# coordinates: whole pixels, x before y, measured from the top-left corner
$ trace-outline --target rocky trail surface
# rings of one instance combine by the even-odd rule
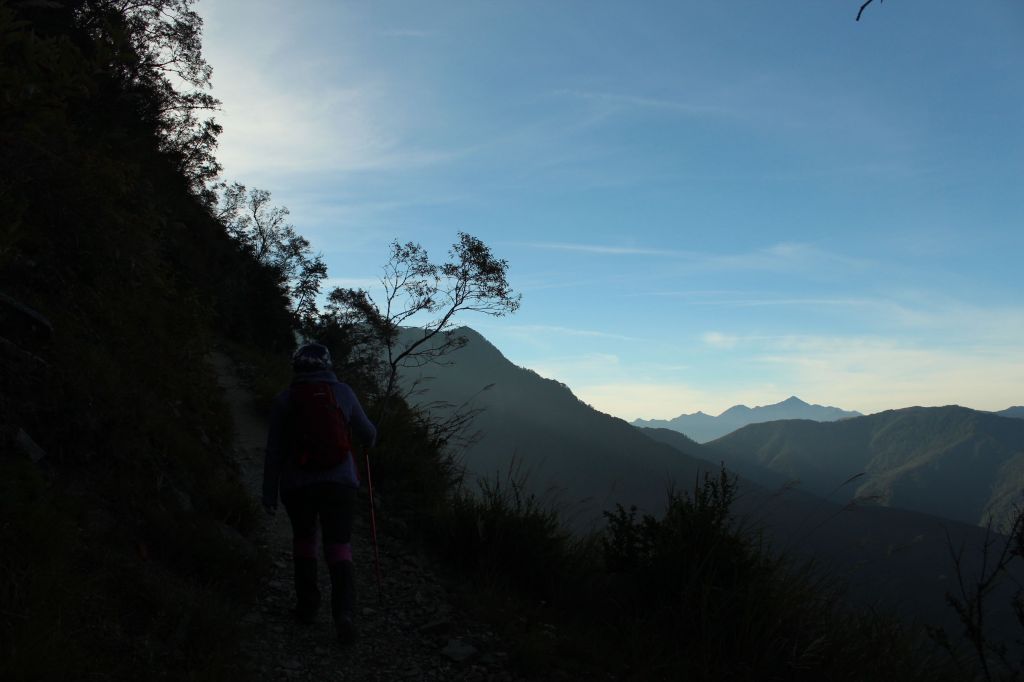
[[[317,622],[308,626],[295,623],[290,613],[295,601],[292,584],[290,524],[283,510],[265,519],[258,541],[272,560],[271,574],[245,619],[246,666],[254,679],[266,680],[474,680],[518,681],[527,679],[511,672],[509,658],[496,634],[452,605],[449,595],[427,559],[403,546],[402,541],[384,534],[379,536],[383,600],[378,600],[366,499],[360,496],[363,513],[356,513],[353,535],[357,580],[357,641],[344,648],[336,641],[329,606],[330,587],[325,564],[321,561],[319,576],[324,601]],[[236,432],[235,452],[247,487],[256,500],[260,497],[266,424],[254,406],[253,397],[230,358],[220,353],[212,358],[233,414]]]

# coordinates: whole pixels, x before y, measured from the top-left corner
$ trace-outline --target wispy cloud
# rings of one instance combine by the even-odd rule
[[[392,29],[385,29],[377,32],[377,34],[384,37],[403,38],[428,38],[437,34],[432,31],[416,29],[402,28],[394,28]]]
[[[917,343],[877,337],[800,336],[780,339],[769,343],[755,358],[757,362],[779,365],[801,391],[821,395],[831,395],[829,399],[865,412],[920,404],[929,405],[958,404],[981,409],[1000,409],[1020,402],[1024,395],[1020,387],[1024,385],[1024,342],[1018,342],[1016,347],[995,347],[982,344],[956,348],[936,348]]]
[[[412,170],[447,162],[459,156],[459,151],[418,147],[403,140],[400,126],[385,124],[379,112],[385,106],[379,102],[387,97],[376,88],[336,88],[325,91],[297,91],[294,86],[260,82],[260,76],[251,74],[236,76],[237,82],[249,84],[222,95],[218,89],[213,93],[225,99],[224,110],[220,117],[225,126],[219,154],[229,172],[243,176],[251,171],[273,167],[277,173],[348,173],[363,171]]]
[[[289,173],[362,172],[416,169],[446,162],[462,152],[415,143],[414,131],[426,114],[422,108],[411,115],[399,77],[383,70],[343,68],[352,58],[342,40],[331,50],[319,50],[307,34],[316,29],[303,22],[303,12],[287,12],[269,5],[252,8],[227,5],[206,8],[208,57],[215,66],[212,94],[224,102],[217,119],[225,127],[219,141],[218,156],[230,176],[246,178],[270,168],[277,178]],[[395,37],[424,38],[428,32],[399,27],[382,32]]]
[[[558,251],[603,255],[633,255],[679,257],[697,257],[695,253],[667,249],[591,244],[560,242],[530,242],[523,245],[534,249]]]
[[[555,95],[582,100],[612,108],[623,109],[627,108],[657,110],[688,115],[700,116],[715,115],[734,115],[734,110],[720,105],[697,102],[693,102],[623,93],[562,89],[554,92]]]
[[[727,386],[696,385],[683,377],[681,381],[666,380],[640,381],[629,378],[630,366],[605,366],[600,374],[592,364],[544,365],[538,372],[567,382],[578,396],[596,408],[625,419],[669,418],[698,410],[714,414],[734,404],[760,405],[773,403],[788,395],[868,413],[917,405],[930,406],[957,404],[976,409],[996,410],[1024,402],[1024,343],[1013,349],[995,349],[981,346],[968,350],[935,349],[885,338],[796,336],[764,339],[762,352],[754,355],[753,363],[773,367],[775,371],[752,373],[750,383],[734,382]],[[732,343],[728,334],[710,339],[714,343]],[[595,382],[593,377],[608,377]]]
[[[503,331],[511,334],[535,336],[539,335],[548,336],[563,336],[605,339],[621,341],[643,341],[638,338],[619,334],[593,330],[547,325],[502,325]]]
[[[848,256],[823,249],[808,243],[784,242],[753,250],[730,253],[717,253],[644,246],[595,244],[569,242],[529,242],[522,245],[535,249],[598,255],[623,256],[650,256],[679,259],[695,267],[718,270],[792,271],[796,268],[816,267],[833,269],[837,267],[863,269],[873,265],[873,261]]]
[[[736,347],[741,339],[737,336],[712,331],[705,333],[702,337],[703,342],[710,347],[720,349],[731,349]]]
[[[800,266],[858,268],[864,268],[872,265],[872,261],[847,256],[823,249],[811,244],[791,242],[783,242],[752,251],[729,254],[713,254],[705,256],[705,264],[711,268],[746,270],[788,270]]]

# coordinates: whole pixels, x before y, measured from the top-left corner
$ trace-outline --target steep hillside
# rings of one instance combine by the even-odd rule
[[[727,434],[749,424],[792,419],[805,419],[822,422],[831,421],[860,416],[859,412],[843,410],[839,408],[808,404],[795,396],[791,397],[779,403],[751,408],[744,405],[735,405],[717,416],[713,416],[700,412],[682,415],[670,420],[635,420],[632,425],[643,428],[662,428],[674,430],[684,434],[698,443],[705,443]]]
[[[622,420],[594,410],[574,396],[566,386],[511,364],[492,344],[470,328],[456,330],[470,340],[466,346],[446,358],[446,363],[407,372],[403,380],[409,385],[417,381],[424,391],[412,398],[424,406],[436,401],[456,406],[468,402],[480,411],[472,427],[480,436],[459,455],[471,476],[495,477],[519,465],[532,490],[553,495],[564,508],[565,516],[582,528],[600,519],[601,512],[616,503],[637,504],[654,512],[664,503],[666,488],[670,481],[689,485],[701,471],[715,471],[718,465],[682,454],[667,445],[654,442]]]
[[[861,498],[864,502],[919,511],[981,525],[991,516],[1000,521],[1007,519],[1024,485],[1024,421],[954,406],[937,408],[908,408],[832,423],[788,421],[751,425],[706,445],[705,457],[714,453],[728,463],[743,466],[755,464],[801,482],[804,490],[841,499]],[[844,485],[845,480],[860,475],[854,482]]]
[[[260,567],[251,541],[257,510],[237,480],[231,456],[231,422],[207,359],[214,342],[227,337],[265,351],[291,342],[291,320],[277,274],[259,266],[229,238],[184,170],[188,160],[168,139],[184,140],[190,131],[161,118],[165,94],[131,42],[146,28],[145,20],[131,25],[112,3],[0,3],[0,237],[0,541],[0,667],[4,679],[223,679],[235,667],[235,607],[255,590]]]

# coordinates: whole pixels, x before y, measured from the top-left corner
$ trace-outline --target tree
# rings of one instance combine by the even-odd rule
[[[292,304],[292,311],[300,327],[310,326],[318,315],[317,301],[322,281],[327,277],[327,270],[321,254],[314,254],[309,241],[297,233],[293,225],[287,222],[289,211],[286,207],[272,205],[270,191],[254,188],[250,190],[240,183],[223,186],[219,203],[214,212],[215,217],[222,223],[230,236],[259,263],[276,270]]]
[[[466,338],[453,333],[456,315],[471,311],[499,317],[515,312],[520,306],[521,295],[514,292],[507,279],[508,261],[495,258],[488,247],[476,237],[460,232],[457,241],[449,250],[449,261],[442,263],[432,263],[421,244],[392,242],[390,258],[384,267],[382,282],[384,297],[379,305],[364,289],[336,288],[328,295],[328,316],[330,322],[346,325],[361,336],[358,342],[369,349],[369,356],[383,357],[381,416],[385,414],[390,399],[396,395],[398,376],[403,367],[418,367],[438,360],[450,352],[465,345]],[[421,331],[415,335],[402,334],[410,326]]]
[[[221,129],[212,117],[200,118],[201,113],[217,110],[221,102],[206,92],[211,86],[212,68],[202,55],[202,18],[191,8],[197,0],[85,0],[78,3],[76,14],[79,25],[101,45],[109,56],[108,72],[128,87],[145,90],[143,118],[151,118],[157,124],[162,150],[175,158],[179,170],[189,181],[193,191],[207,203],[213,203],[215,195],[209,186],[222,169],[213,155]]]

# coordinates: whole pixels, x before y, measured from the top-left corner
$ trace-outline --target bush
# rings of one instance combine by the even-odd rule
[[[524,491],[525,478],[516,476],[514,466],[503,477],[497,473],[493,479],[479,479],[477,492],[460,485],[451,493],[446,508],[438,520],[439,545],[447,559],[463,571],[506,584],[536,600],[552,601],[557,596],[562,579],[568,571],[572,547],[569,534],[561,527],[557,510],[551,505],[546,505],[535,495]]]
[[[847,613],[841,606],[842,591],[809,565],[798,566],[772,555],[756,533],[741,526],[731,515],[737,479],[723,468],[717,476],[706,474],[691,494],[669,491],[667,509],[660,520],[647,514],[638,519],[635,508],[607,513],[608,524],[602,545],[613,607],[605,617],[608,627],[630,645],[626,660],[646,677],[684,675],[698,679],[818,680],[903,679],[941,679],[934,670],[920,667],[921,643],[894,619],[881,614],[861,615]]]

